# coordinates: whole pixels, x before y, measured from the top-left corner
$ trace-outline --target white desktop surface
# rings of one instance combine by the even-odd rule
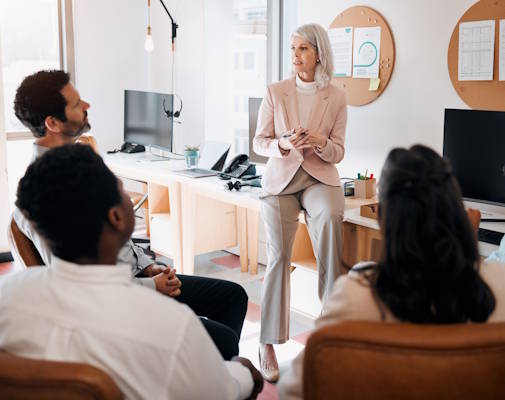
[[[260,197],[263,193],[261,188],[245,186],[239,191],[229,191],[223,187],[228,181],[222,180],[215,176],[209,177],[196,178],[179,175],[174,171],[185,169],[186,165],[184,160],[169,160],[157,161],[161,158],[148,153],[137,153],[131,154],[119,153],[105,155],[104,159],[106,163],[118,176],[145,182],[147,181],[158,184],[165,185],[172,181],[183,183],[198,192],[203,192],[210,197],[259,211],[260,207]],[[359,217],[359,206],[374,201],[372,200],[346,198],[344,220],[353,217],[351,222],[378,229],[376,221],[363,217],[356,218],[355,212],[348,215],[349,211],[357,209],[357,213]],[[263,172],[261,167],[257,173]]]
[[[195,191],[217,200],[222,200],[243,207],[260,211],[260,197],[263,190],[253,187],[244,187],[239,191],[229,191],[224,188],[226,181],[215,177],[193,178],[179,175],[174,171],[186,168],[185,161],[169,159],[160,161],[160,157],[147,153],[127,154],[123,153],[109,154],[104,157],[105,162],[118,176],[141,181],[147,181],[163,185],[173,181],[183,183]],[[361,216],[359,206],[363,204],[372,203],[373,199],[360,199],[346,198],[344,217],[344,221],[378,230],[379,226],[376,220]],[[486,257],[499,248],[498,246],[483,242],[478,242],[479,251],[482,256]],[[505,223],[482,222],[480,227],[505,233]],[[482,217],[489,217],[487,214]]]

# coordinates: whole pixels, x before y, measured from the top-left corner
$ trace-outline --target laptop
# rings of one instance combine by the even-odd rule
[[[191,168],[173,171],[175,173],[186,176],[196,178],[215,176],[221,172],[224,166],[230,148],[230,144],[220,142],[206,141],[200,155],[200,159],[197,168]]]

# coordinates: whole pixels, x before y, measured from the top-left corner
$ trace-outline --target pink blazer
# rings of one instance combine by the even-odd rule
[[[295,77],[272,84],[267,87],[267,93],[260,107],[256,132],[253,143],[253,148],[256,154],[269,157],[262,181],[263,189],[270,194],[278,194],[288,185],[300,166],[312,176],[321,182],[333,186],[340,186],[340,178],[335,164],[340,162],[344,156],[345,131],[347,119],[347,108],[345,95],[342,91],[331,84],[322,89],[318,89],[307,128],[328,137],[326,145],[320,153],[312,148],[298,151],[281,152],[278,143],[280,138],[283,134],[300,125],[296,93]]]

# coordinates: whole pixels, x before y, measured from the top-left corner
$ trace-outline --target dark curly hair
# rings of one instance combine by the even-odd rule
[[[39,234],[45,239],[53,254],[61,259],[72,261],[80,257],[97,257],[98,242],[110,208],[121,203],[121,195],[117,179],[104,163],[101,157],[86,145],[74,144],[53,148],[34,161],[28,168],[18,187],[16,205],[31,222]]]
[[[480,322],[486,321],[495,308],[495,299],[491,290],[479,275],[479,255],[476,239],[462,202],[461,192],[449,163],[428,147],[417,145],[408,149],[394,148],[388,156],[381,174],[379,190],[379,216],[383,240],[382,257],[372,278],[372,285],[379,298],[399,320],[415,323],[460,323],[469,321]]]
[[[16,94],[14,102],[14,109],[16,117],[37,137],[42,137],[46,134],[45,119],[49,116],[53,116],[63,122],[67,120],[65,114],[65,108],[67,103],[60,91],[70,82],[70,75],[64,71],[58,70],[43,70],[26,77],[18,88]]]

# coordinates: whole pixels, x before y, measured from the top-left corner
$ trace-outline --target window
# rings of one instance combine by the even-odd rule
[[[0,8],[1,50],[2,69],[4,88],[4,99],[5,129],[9,132],[26,130],[15,116],[12,107],[16,89],[24,77],[40,69],[54,69],[60,68],[60,56],[58,14],[58,0],[19,0],[15,1],[0,1]]]
[[[298,26],[298,17],[297,12],[298,4],[298,0],[285,0],[282,5],[282,25],[280,53],[281,63],[281,79],[285,79],[291,76],[292,67],[291,64],[291,53],[290,49],[291,41],[291,36]]]
[[[248,97],[263,97],[268,83],[280,80],[280,71],[281,5],[288,0],[233,0],[228,2],[218,1],[204,1],[205,31],[205,108],[205,139],[232,143],[231,153],[248,153],[248,134],[249,128]],[[221,62],[215,62],[218,58]]]
[[[233,119],[233,132],[235,149],[236,153],[248,153],[248,97],[260,97],[264,96],[267,80],[267,0],[233,0],[234,15],[233,26],[233,51],[242,53],[242,68],[235,70],[233,77],[233,92],[241,97],[241,104]]]
[[[250,71],[255,69],[255,56],[254,52],[251,52],[249,51],[244,53],[244,70],[248,70]]]
[[[240,56],[238,52],[235,52],[234,55],[234,70],[239,70],[240,67],[239,62],[239,56]]]
[[[74,45],[70,36],[62,37],[71,30],[66,29],[71,22],[71,0],[18,0],[14,1],[0,0],[0,26],[1,52],[0,56],[3,85],[3,90],[0,94],[3,98],[4,108],[0,112],[4,113],[5,127],[7,135],[7,160],[9,201],[12,209],[15,198],[16,188],[19,180],[31,160],[33,136],[16,118],[13,109],[13,102],[16,90],[23,78],[32,73],[42,69],[56,69],[73,67],[73,62],[68,66],[64,66],[64,61],[63,41],[69,47]]]
[[[267,12],[266,7],[264,9],[263,7],[257,8],[256,7],[246,12],[246,19],[250,21],[257,21],[266,20],[267,16]]]
[[[242,99],[243,105],[243,109],[241,110],[245,113],[248,113],[249,109],[248,111],[249,104],[249,100],[248,96],[243,96]]]

